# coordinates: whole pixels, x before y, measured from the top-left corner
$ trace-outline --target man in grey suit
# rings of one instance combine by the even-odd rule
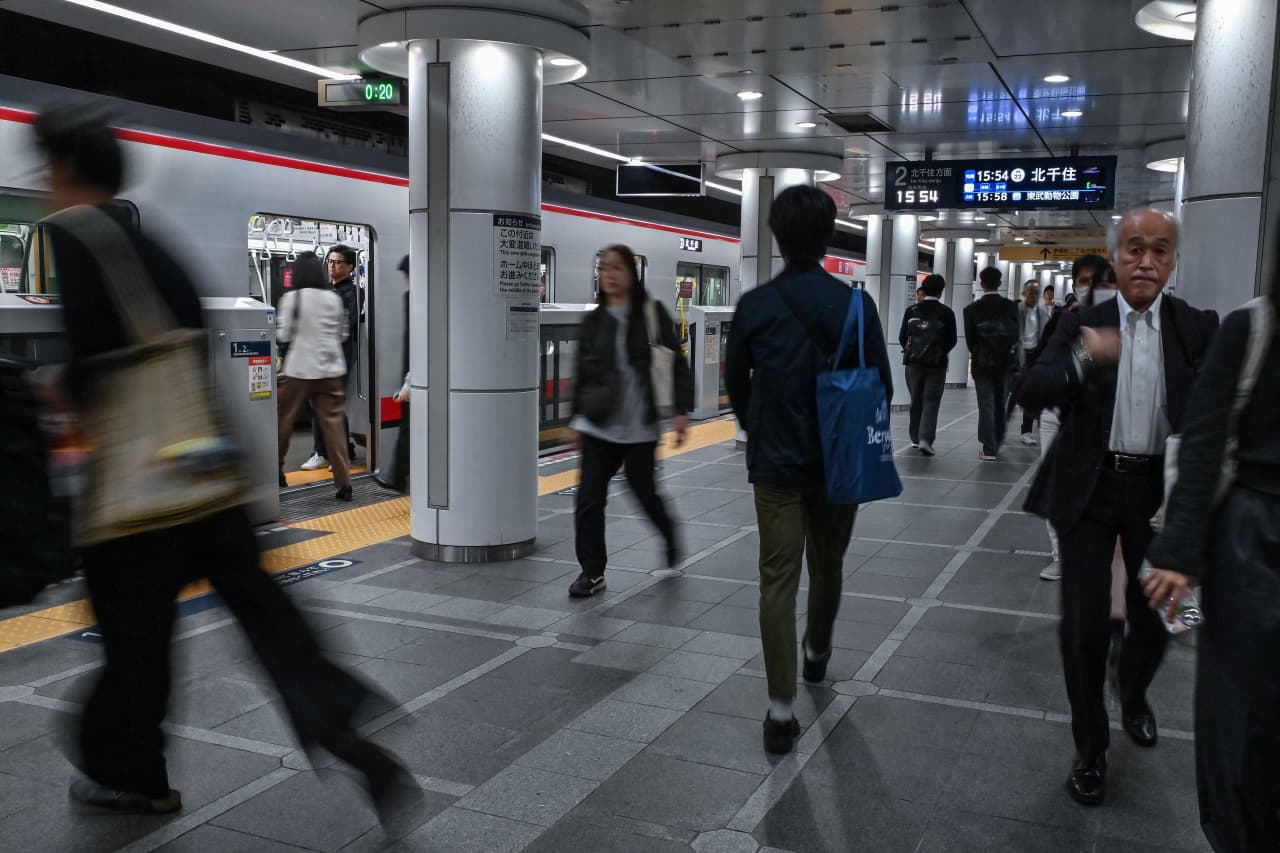
[[[1017,350],[1019,371],[1025,370],[1029,365],[1032,355],[1039,346],[1049,322],[1051,314],[1040,298],[1040,287],[1036,281],[1030,279],[1024,286],[1022,295],[1023,299],[1018,305],[1019,332],[1020,338]],[[1038,444],[1038,438],[1033,430],[1040,414],[1039,410],[1030,410],[1024,407],[1021,429],[1021,440],[1024,445],[1033,446]],[[1011,397],[1009,413],[1012,416],[1013,402]]]

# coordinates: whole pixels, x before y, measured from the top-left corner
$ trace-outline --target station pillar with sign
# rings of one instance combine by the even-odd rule
[[[1200,309],[1214,309],[1224,315],[1262,291],[1280,269],[1280,249],[1275,238],[1280,224],[1280,159],[1273,155],[1280,145],[1280,130],[1274,122],[1278,93],[1275,73],[1280,47],[1277,40],[1277,0],[1202,0],[1197,4],[1186,140],[1185,183],[1180,214],[1182,225],[1177,276],[1178,295]]]
[[[898,404],[905,402],[906,379],[902,358],[902,348],[898,341],[898,332],[907,307],[914,303],[918,280],[918,265],[920,230],[919,218],[915,214],[875,215],[866,216],[867,238],[867,254],[866,290],[876,303],[884,331]]]
[[[358,27],[362,61],[379,71],[408,80],[410,150],[408,208],[411,264],[414,274],[410,300],[411,474],[411,534],[414,552],[427,560],[474,562],[517,558],[533,550],[537,529],[542,88],[546,84],[571,81],[585,73],[590,46],[577,3],[543,2],[538,16],[465,6],[465,2],[448,7],[412,8],[366,18]]]
[[[737,289],[731,288],[731,303],[735,305],[742,293],[767,282],[783,270],[784,261],[769,228],[768,221],[772,200],[789,187],[802,185],[809,186],[838,179],[843,161],[839,156],[798,152],[744,152],[717,158],[714,168],[717,176],[740,181],[742,190],[741,209],[739,283]],[[745,444],[747,434],[739,428],[737,438],[739,445]]]
[[[946,278],[947,290],[944,300],[955,313],[957,322],[957,343],[949,358],[946,381],[948,385],[967,385],[969,376],[967,343],[965,339],[963,321],[963,310],[972,302],[975,277],[975,252],[976,238],[972,235],[960,235],[943,232],[935,232],[925,238],[932,237],[934,246],[933,272]]]

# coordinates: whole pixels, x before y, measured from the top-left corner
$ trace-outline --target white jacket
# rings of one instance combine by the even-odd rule
[[[345,376],[347,371],[342,345],[348,337],[348,321],[342,299],[335,291],[317,288],[306,288],[301,290],[285,292],[276,311],[276,337],[278,343],[289,344],[280,375],[299,379],[318,379]]]

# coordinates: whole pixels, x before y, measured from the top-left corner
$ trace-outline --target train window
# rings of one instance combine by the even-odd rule
[[[0,236],[0,288],[5,292],[16,292],[20,290],[22,285],[22,267],[25,250],[24,234],[7,231],[14,226],[4,226],[5,230]]]
[[[677,265],[676,280],[676,301],[683,308],[690,305],[707,306],[724,306],[728,304],[729,294],[729,269],[725,267],[704,265],[680,261]]]
[[[57,294],[61,292],[57,269],[45,228],[36,223],[48,213],[46,200],[36,196],[0,194],[0,291],[34,294]],[[124,200],[114,200],[108,205],[134,226],[138,226],[138,210],[132,203]]]
[[[639,284],[642,288],[646,286],[647,264],[647,256],[638,254],[635,254],[637,275]],[[598,296],[599,288],[599,270],[604,251],[596,253],[593,266],[593,294]]]
[[[540,277],[540,301],[544,303],[550,303],[554,301],[555,266],[555,248],[544,245],[541,250]]]
[[[275,306],[289,285],[288,264],[302,254],[309,252],[323,258],[331,245],[346,244],[357,252],[359,259],[355,274],[358,286],[366,289],[369,276],[368,261],[372,248],[372,233],[368,226],[280,215],[258,213],[250,217],[247,230],[247,295]]]

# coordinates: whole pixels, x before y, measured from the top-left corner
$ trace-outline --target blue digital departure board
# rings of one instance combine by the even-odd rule
[[[944,161],[894,162],[887,163],[884,206],[887,210],[1012,209],[1108,210],[1114,208],[1116,159],[1112,156],[1063,158],[973,159]]]

